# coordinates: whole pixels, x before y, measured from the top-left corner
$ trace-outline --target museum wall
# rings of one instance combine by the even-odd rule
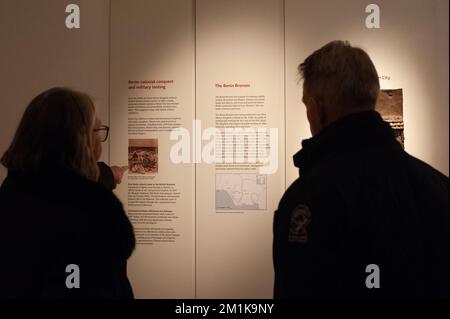
[[[95,102],[99,116],[104,123],[109,123],[109,15],[109,0],[83,0],[77,1],[82,11],[80,29],[69,30],[65,26],[66,13],[65,8],[72,1],[50,0],[31,1],[27,0],[0,0],[0,85],[1,89],[0,100],[1,113],[0,120],[1,135],[0,140],[0,154],[3,154],[9,145],[23,113],[30,100],[41,92],[51,87],[64,86],[83,91],[91,95]],[[108,161],[109,151],[107,142],[104,146],[102,160]],[[0,183],[6,176],[6,170],[0,164]]]
[[[381,29],[366,29],[365,2],[356,0],[307,2],[291,0],[197,1],[181,6],[172,1],[135,2],[133,8],[121,0],[113,0],[112,21],[112,97],[111,114],[117,135],[112,135],[112,161],[126,161],[126,150],[137,140],[159,140],[157,172],[142,172],[142,179],[130,174],[117,193],[126,205],[132,199],[131,216],[139,230],[137,251],[130,262],[130,276],[138,297],[267,298],[272,296],[273,276],[271,257],[271,230],[273,213],[284,190],[298,175],[298,171],[292,164],[292,156],[299,148],[301,140],[311,137],[305,110],[301,100],[302,91],[298,81],[297,66],[312,52],[331,40],[344,39],[368,51],[378,69],[382,89],[401,92],[401,129],[406,150],[448,175],[448,72],[442,67],[445,32],[439,21],[448,21],[442,13],[445,2],[405,1],[381,2]],[[278,166],[275,174],[267,174],[263,184],[253,183],[261,179],[258,170],[248,167],[224,164],[210,165],[199,160],[193,169],[171,163],[169,133],[147,118],[176,119],[188,130],[194,143],[207,127],[244,126],[251,120],[256,126],[277,128],[279,135],[277,141]],[[164,182],[173,185],[183,195],[173,203],[166,203],[154,197],[146,198],[134,189],[158,189]],[[248,189],[265,199],[253,208],[246,204],[244,193]],[[163,98],[174,100],[178,109],[160,112],[155,109],[155,100],[165,104]],[[230,206],[221,198],[228,188],[230,195],[239,193]],[[162,91],[156,81],[174,81]],[[201,128],[193,127],[189,122],[195,119],[201,122]],[[244,101],[259,104],[254,108],[243,106]],[[160,230],[165,229],[170,235],[161,235]],[[162,214],[167,218],[163,221],[156,219]],[[191,161],[195,152],[190,148]]]
[[[416,0],[376,1],[381,9],[381,29],[367,29],[365,25],[367,1],[357,0],[231,0],[227,1],[211,0],[76,0],[81,9],[81,30],[69,30],[64,27],[64,8],[71,1],[49,0],[0,0],[0,108],[0,155],[7,148],[27,103],[39,92],[53,86],[67,86],[89,93],[94,99],[102,122],[111,126],[110,140],[104,146],[103,160],[116,165],[128,165],[132,168],[115,191],[124,205],[136,231],[138,247],[129,262],[129,276],[137,298],[271,298],[273,286],[272,247],[272,217],[282,193],[299,174],[291,158],[299,150],[301,141],[311,136],[304,106],[301,102],[302,89],[298,82],[297,66],[311,53],[331,40],[342,39],[367,51],[377,66],[382,90],[402,90],[402,129],[406,151],[430,164],[448,176],[449,112],[448,79],[448,0]],[[209,164],[203,161],[202,151],[193,147],[208,127],[236,126],[240,124],[277,129],[276,143],[267,150],[277,155],[269,161],[278,165],[274,172],[262,173],[257,165]],[[184,131],[189,134],[189,162],[177,164],[173,160],[173,148]],[[227,192],[236,193],[235,185],[242,185],[240,198],[226,198]],[[258,199],[243,196],[251,188]],[[6,175],[6,170],[0,166],[0,182]],[[171,137],[172,129],[179,127],[178,134]]]

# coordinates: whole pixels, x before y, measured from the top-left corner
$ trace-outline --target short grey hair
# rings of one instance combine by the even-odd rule
[[[302,79],[304,80],[304,89],[308,95],[321,100],[329,106],[337,106],[347,108],[351,110],[360,109],[362,110],[375,108],[376,103],[380,89],[379,78],[375,66],[366,52],[360,48],[353,47],[346,41],[334,41],[327,44],[306,58],[305,61],[298,66],[298,70]]]

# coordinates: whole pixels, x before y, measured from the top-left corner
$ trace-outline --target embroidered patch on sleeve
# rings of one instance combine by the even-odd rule
[[[296,206],[293,210],[291,214],[291,218],[289,230],[289,236],[288,241],[291,242],[304,243],[308,241],[307,227],[311,221],[311,213],[309,208],[305,205],[301,204],[301,205]]]

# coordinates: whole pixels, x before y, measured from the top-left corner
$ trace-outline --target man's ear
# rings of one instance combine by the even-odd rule
[[[316,109],[318,118],[321,128],[325,127],[327,124],[327,114],[324,101],[322,97],[316,97],[313,102]]]
[[[323,98],[319,96],[320,97],[317,97],[311,98],[311,103],[313,108],[314,107],[316,111],[316,115],[319,122],[321,128],[326,126],[328,118],[327,117],[327,113],[325,109],[325,107],[326,103],[325,103]]]

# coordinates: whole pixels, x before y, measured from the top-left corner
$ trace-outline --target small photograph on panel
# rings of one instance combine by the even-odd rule
[[[402,89],[393,89],[391,90],[381,90],[377,102],[376,109],[381,115],[384,120],[390,124],[394,131],[396,137],[398,141],[404,149],[404,133],[403,110],[403,94]]]
[[[128,156],[129,174],[140,175],[154,175],[158,173],[158,139],[129,139],[128,148]]]

